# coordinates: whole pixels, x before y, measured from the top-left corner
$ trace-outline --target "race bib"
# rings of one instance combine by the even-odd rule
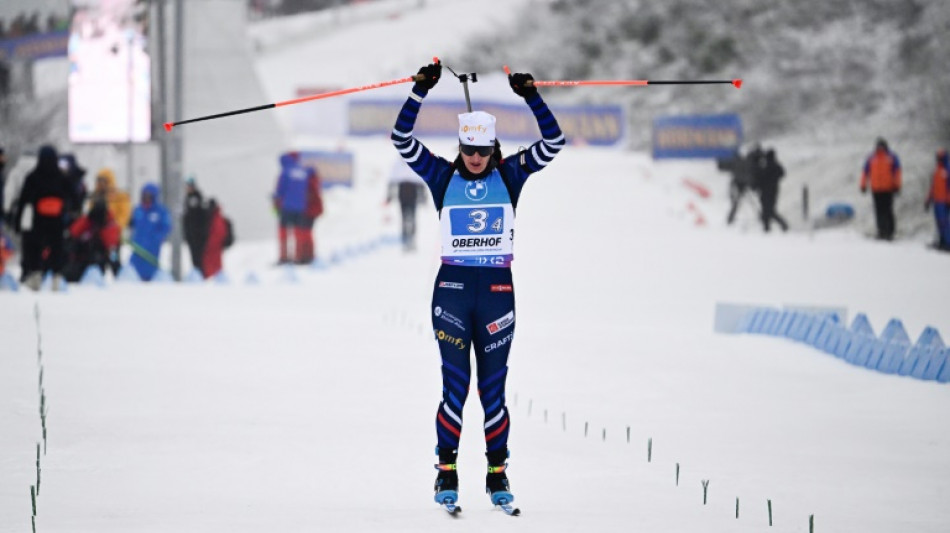
[[[455,174],[447,190],[441,216],[442,260],[447,263],[477,266],[509,266],[513,258],[514,212],[507,190],[497,170],[482,180],[467,181]]]

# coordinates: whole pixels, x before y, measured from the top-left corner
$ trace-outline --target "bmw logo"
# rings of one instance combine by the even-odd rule
[[[480,179],[474,181],[468,182],[465,187],[465,193],[468,198],[475,201],[479,201],[485,199],[487,195],[487,185],[484,180]]]

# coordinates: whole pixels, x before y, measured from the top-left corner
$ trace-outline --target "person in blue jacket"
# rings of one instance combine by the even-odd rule
[[[312,168],[299,164],[299,153],[291,152],[280,156],[281,171],[273,198],[274,206],[279,214],[279,255],[278,264],[296,263],[305,264],[312,262],[314,258],[314,245],[312,237],[313,220],[317,217],[310,215],[312,199],[317,183],[316,173]],[[294,255],[290,256],[288,238],[292,230],[294,241]]]
[[[442,359],[443,394],[436,417],[438,472],[435,484],[435,502],[455,504],[459,495],[456,465],[463,410],[471,379],[470,351],[474,348],[479,396],[485,415],[484,428],[488,469],[485,486],[493,504],[502,505],[513,502],[506,473],[510,422],[505,400],[507,363],[515,328],[515,301],[511,270],[515,229],[515,212],[524,183],[534,173],[546,167],[565,145],[565,139],[555,118],[532,84],[532,75],[520,73],[508,76],[513,91],[525,100],[536,119],[543,138],[509,158],[502,158],[495,134],[495,117],[485,112],[476,111],[459,115],[459,154],[451,161],[433,154],[413,136],[413,128],[424,98],[441,76],[441,65],[435,62],[418,70],[423,79],[414,85],[397,118],[391,138],[398,152],[429,188],[440,215],[442,262],[435,284],[432,302],[433,328]]]
[[[134,209],[129,226],[132,232],[131,237],[132,257],[130,262],[143,281],[150,281],[158,268],[158,260],[161,246],[171,230],[171,217],[166,207],[159,202],[159,187],[152,183],[147,183],[141,190],[140,205]]]

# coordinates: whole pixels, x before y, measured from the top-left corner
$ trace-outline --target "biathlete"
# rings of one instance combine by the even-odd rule
[[[481,110],[459,115],[459,154],[452,162],[433,154],[413,136],[413,128],[424,98],[440,79],[442,66],[437,63],[420,68],[421,81],[416,82],[399,114],[391,138],[402,157],[428,186],[440,215],[442,262],[435,284],[432,302],[433,328],[442,359],[443,394],[436,417],[438,472],[435,484],[435,501],[453,506],[458,500],[458,479],[456,461],[463,422],[462,415],[471,379],[470,349],[474,348],[480,399],[485,415],[485,434],[488,469],[485,486],[494,505],[502,505],[508,512],[513,498],[506,473],[510,424],[505,399],[507,363],[515,328],[515,300],[510,266],[513,259],[515,211],[522,188],[529,176],[546,167],[566,144],[556,119],[531,83],[531,74],[509,74],[509,82],[514,92],[525,100],[537,120],[543,138],[509,159],[502,159],[495,133],[495,117]]]

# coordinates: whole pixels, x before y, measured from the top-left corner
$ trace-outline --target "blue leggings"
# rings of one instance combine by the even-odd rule
[[[514,333],[514,296],[511,273],[509,268],[467,267],[443,264],[435,282],[432,306],[433,329],[438,343],[442,361],[443,395],[436,418],[437,445],[442,449],[458,449],[462,425],[462,414],[471,379],[471,349],[474,348],[480,399],[485,415],[486,452],[506,448],[510,426],[510,422],[505,402],[505,387],[508,357]]]

